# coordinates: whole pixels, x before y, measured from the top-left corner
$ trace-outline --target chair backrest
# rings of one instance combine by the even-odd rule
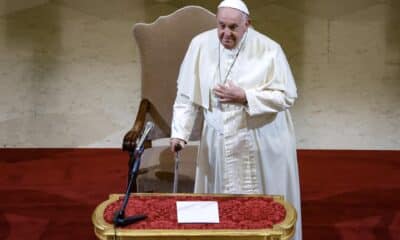
[[[141,85],[142,83],[141,97],[149,100],[152,106],[150,112],[151,118],[162,131],[157,133],[157,137],[169,137],[172,114],[172,109],[176,94],[177,87],[176,83],[179,71],[179,68],[191,40],[194,36],[202,32],[216,27],[216,22],[215,15],[209,11],[199,6],[188,6],[182,8],[167,16],[160,17],[151,24],[139,23],[134,25],[133,34],[137,44],[139,52],[141,68]],[[197,125],[194,129],[200,129]],[[195,140],[199,136],[194,136]]]

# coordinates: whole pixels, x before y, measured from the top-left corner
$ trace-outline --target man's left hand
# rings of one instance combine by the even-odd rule
[[[245,91],[241,88],[236,85],[231,81],[229,81],[224,85],[218,84],[213,90],[216,96],[219,98],[220,102],[225,103],[236,103],[245,104],[247,101]]]

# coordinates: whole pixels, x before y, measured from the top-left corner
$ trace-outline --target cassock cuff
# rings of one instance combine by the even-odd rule
[[[252,109],[254,109],[255,108],[251,106],[254,104],[255,100],[254,101],[255,96],[254,91],[256,90],[248,89],[246,91],[245,89],[246,101],[246,102],[244,106],[245,106],[245,110],[247,111],[249,115],[252,115],[253,113]]]
[[[185,134],[187,135],[182,134],[172,133],[170,138],[175,138],[180,139],[184,141],[186,142],[184,143],[187,143],[190,136],[190,134]]]

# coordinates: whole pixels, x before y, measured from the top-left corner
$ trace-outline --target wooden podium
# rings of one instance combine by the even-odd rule
[[[142,198],[163,197],[172,201],[178,197],[189,197],[193,199],[201,198],[207,196],[215,196],[215,198],[224,200],[230,198],[240,199],[241,197],[245,201],[267,198],[275,204],[279,204],[279,206],[283,206],[285,213],[281,221],[273,225],[269,228],[241,229],[207,229],[207,227],[200,229],[172,229],[168,228],[164,229],[133,229],[129,226],[120,228],[115,228],[113,224],[109,223],[105,218],[105,210],[112,205],[116,205],[117,201],[121,201],[122,194],[111,194],[108,199],[97,206],[92,216],[92,221],[94,225],[94,231],[97,237],[102,240],[111,240],[115,238],[123,240],[135,239],[136,240],[155,240],[159,239],[166,240],[198,240],[202,239],[219,240],[229,240],[233,239],[238,240],[284,240],[291,239],[295,232],[296,212],[293,207],[280,196],[252,195],[211,195],[189,194],[171,194],[137,193],[131,195],[129,202],[134,198]],[[145,221],[151,221],[150,217]]]

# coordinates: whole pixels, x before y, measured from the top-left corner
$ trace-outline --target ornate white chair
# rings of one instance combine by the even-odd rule
[[[123,150],[128,152],[130,157],[130,165],[134,163],[133,155],[137,139],[142,131],[146,121],[154,121],[155,127],[151,134],[150,139],[145,145],[145,149],[141,163],[141,168],[136,182],[137,186],[132,187],[132,192],[171,192],[173,187],[174,155],[169,149],[169,141],[173,102],[176,96],[176,83],[180,66],[191,39],[200,32],[214,28],[216,24],[215,14],[199,6],[186,6],[167,16],[160,17],[151,24],[139,23],[134,25],[133,34],[139,50],[141,69],[141,100],[138,112],[132,128],[123,138]],[[196,144],[190,144],[180,153],[179,185],[178,192],[192,192],[193,188],[197,150]],[[201,129],[202,119],[198,116],[191,139],[194,141],[199,139]]]

